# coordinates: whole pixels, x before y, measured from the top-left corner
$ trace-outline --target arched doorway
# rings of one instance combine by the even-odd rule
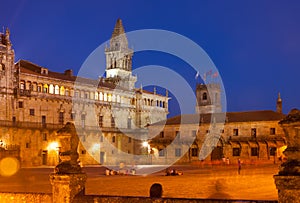
[[[217,145],[218,146],[215,146],[211,153],[211,161],[222,160],[223,156],[224,156],[223,149],[223,143],[221,137]]]

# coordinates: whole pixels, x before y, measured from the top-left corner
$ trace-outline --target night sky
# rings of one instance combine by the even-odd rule
[[[76,73],[90,53],[100,45],[111,37],[113,28],[117,19],[121,18],[126,31],[130,31],[142,29],[164,29],[183,35],[194,41],[205,50],[219,71],[226,91],[227,103],[227,111],[270,110],[275,110],[277,95],[280,91],[283,102],[283,112],[287,113],[291,108],[300,108],[300,96],[299,92],[300,80],[300,1],[284,1],[179,1],[146,1],[139,0],[90,1],[52,1],[26,0],[18,0],[1,1],[0,26],[8,27],[11,32],[11,38],[16,54],[16,60],[25,59],[54,71],[62,72],[66,69],[72,68]],[[169,67],[183,76],[195,88],[195,76],[196,72],[183,61],[171,55],[149,51],[144,53],[134,53],[133,68],[154,64]],[[181,113],[171,101],[170,111],[172,116]]]

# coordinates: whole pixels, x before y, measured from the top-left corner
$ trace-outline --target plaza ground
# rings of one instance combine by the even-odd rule
[[[171,167],[184,171],[184,176],[165,176],[165,170],[148,175],[142,176],[119,175],[111,176],[105,176],[105,167],[83,167],[87,173],[88,177],[86,185],[86,194],[125,196],[149,196],[149,188],[154,183],[159,183],[163,185],[163,197],[199,198],[243,199],[264,200],[277,200],[277,191],[274,182],[273,175],[278,173],[278,165],[243,165],[240,176],[238,175],[237,166],[204,165],[206,166],[173,166]],[[49,180],[49,175],[53,170],[53,168],[22,168],[14,175],[10,177],[0,177],[0,192],[33,192],[50,193],[52,192]]]

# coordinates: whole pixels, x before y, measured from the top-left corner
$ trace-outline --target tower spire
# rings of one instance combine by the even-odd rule
[[[133,89],[136,81],[136,77],[132,75],[132,62],[133,50],[128,48],[128,42],[122,22],[123,21],[119,18],[116,22],[112,35],[109,46],[105,49],[106,59],[106,75],[107,79],[112,82],[118,84],[118,85],[126,88]]]
[[[122,20],[119,18],[118,18],[115,25],[112,35],[111,39],[112,38],[113,38],[121,35],[125,33],[124,26],[123,28]]]
[[[276,112],[281,113],[282,113],[282,100],[280,94],[280,93],[279,91],[277,100],[276,105]]]

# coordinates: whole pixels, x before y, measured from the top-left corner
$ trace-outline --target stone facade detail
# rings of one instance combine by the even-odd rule
[[[99,148],[95,149],[86,148],[87,142],[93,142],[92,137],[101,143],[102,137],[118,150],[132,154],[140,154],[140,138],[147,135],[146,125],[165,119],[168,112],[168,96],[158,94],[135,87],[136,77],[132,75],[132,62],[133,50],[129,49],[126,35],[121,20],[118,19],[113,32],[109,47],[104,50],[106,57],[106,71],[107,77],[96,80],[85,78],[78,79],[69,69],[61,73],[51,71],[47,68],[25,60],[14,61],[14,51],[11,44],[9,31],[0,34],[0,107],[0,139],[7,145],[17,145],[20,149],[21,166],[56,165],[58,162],[58,153],[59,149],[54,147],[58,143],[56,131],[61,128],[68,122],[74,122],[81,141],[78,148],[79,158],[82,164],[114,163],[115,154],[111,150],[105,151]],[[92,154],[99,155],[99,159],[95,160]]]
[[[284,119],[279,122],[283,129],[287,140],[287,147],[284,153],[287,158],[286,162],[282,163],[279,172],[279,174],[274,176],[276,186],[278,190],[278,201],[281,203],[289,203],[287,202],[300,203],[299,195],[300,197],[300,136],[300,111],[294,108]]]
[[[169,163],[176,160],[177,162],[186,163],[196,162],[200,160],[208,162],[220,162],[225,161],[231,163],[237,163],[237,159],[242,159],[244,163],[252,163],[263,162],[276,163],[284,159],[283,151],[285,150],[286,144],[285,136],[282,127],[277,123],[286,116],[281,113],[268,110],[262,111],[232,112],[222,113],[220,93],[220,86],[217,84],[199,84],[196,89],[197,100],[196,109],[196,114],[183,115],[170,118],[163,122],[156,123],[149,126],[149,137],[154,137],[149,141],[152,151],[152,161],[158,164]],[[280,99],[280,104],[283,104],[279,96],[277,103]],[[206,140],[210,140],[207,146]],[[167,147],[172,143],[172,147]]]

